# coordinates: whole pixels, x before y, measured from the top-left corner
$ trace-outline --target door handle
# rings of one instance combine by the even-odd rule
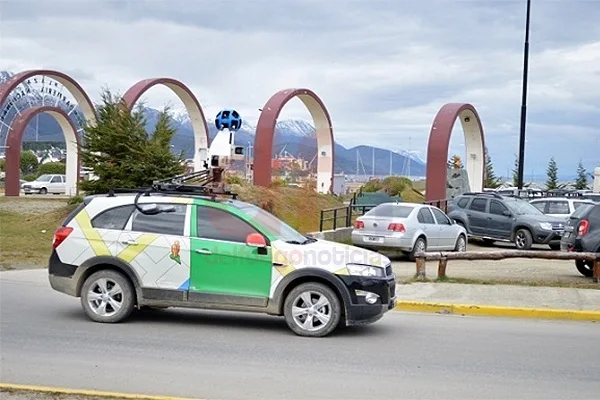
[[[208,255],[212,254],[212,252],[210,250],[206,249],[196,249],[195,252],[199,254],[203,254]]]
[[[123,244],[128,245],[137,245],[137,242],[134,240],[125,240],[120,242]]]

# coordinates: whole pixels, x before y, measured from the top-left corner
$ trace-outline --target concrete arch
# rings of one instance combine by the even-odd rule
[[[196,171],[203,169],[203,164],[206,160],[208,153],[209,141],[208,128],[205,116],[199,101],[188,87],[180,81],[170,78],[150,78],[138,82],[128,89],[126,93],[123,95],[123,99],[128,109],[132,110],[134,105],[145,92],[157,85],[163,85],[167,87],[176,94],[183,103],[190,117],[191,122],[194,134],[194,165]]]
[[[77,133],[77,129],[67,114],[60,108],[49,106],[40,106],[27,109],[13,120],[11,125],[12,129],[9,131],[7,141],[8,148],[6,152],[5,196],[20,196],[20,166],[21,146],[24,132],[30,120],[36,115],[42,113],[46,113],[52,116],[58,123],[61,128],[65,138],[67,154],[66,157],[66,195],[78,195],[78,190],[77,183],[80,169],[79,154],[79,139]]]
[[[476,110],[470,103],[448,103],[443,106],[436,115],[431,128],[428,145],[427,156],[426,187],[426,201],[434,201],[446,199],[448,153],[452,129],[456,120],[460,119],[464,134],[467,157],[465,164],[471,191],[483,191],[485,176],[485,144],[483,127],[479,116]]]
[[[277,119],[285,104],[293,98],[298,97],[304,104],[312,116],[315,125],[318,149],[317,166],[317,191],[321,193],[331,192],[333,188],[334,158],[334,142],[332,125],[330,116],[322,100],[312,91],[308,89],[297,88],[281,90],[273,95],[267,102],[261,112],[257,126],[254,149],[254,185],[266,187],[270,184],[272,171],[271,164],[274,134]]]
[[[85,119],[86,123],[92,125],[96,125],[96,115],[94,106],[88,95],[83,89],[78,82],[68,75],[58,71],[41,69],[29,70],[18,73],[14,75],[9,79],[0,85],[0,106],[4,104],[12,91],[20,84],[30,78],[36,76],[46,76],[55,80],[62,84],[71,94],[77,102]]]

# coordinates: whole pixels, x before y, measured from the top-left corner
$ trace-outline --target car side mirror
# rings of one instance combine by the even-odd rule
[[[266,248],[267,246],[264,236],[258,233],[250,233],[246,238],[246,245],[249,246],[259,248]]]
[[[505,216],[510,217],[512,216],[512,213],[509,211],[504,210],[502,214]]]

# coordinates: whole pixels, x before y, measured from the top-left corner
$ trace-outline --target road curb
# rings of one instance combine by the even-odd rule
[[[592,321],[596,322],[600,321],[600,311],[584,310],[553,309],[537,308],[507,307],[483,305],[476,305],[445,303],[407,301],[398,301],[394,311],[426,312],[431,313],[486,316],[541,319],[565,320]]]
[[[146,400],[203,400],[196,398],[189,398],[166,396],[161,396],[141,394],[129,393],[111,392],[91,390],[76,389],[56,387],[39,386],[31,385],[0,383],[0,391],[31,392],[79,396],[97,397],[115,399]]]

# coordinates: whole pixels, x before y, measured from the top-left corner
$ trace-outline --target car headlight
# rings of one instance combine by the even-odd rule
[[[539,225],[542,229],[547,230],[552,230],[552,224],[545,222],[541,222],[543,223],[539,223]]]
[[[384,272],[383,268],[378,267],[369,265],[355,264],[346,264],[347,268],[350,275],[358,276],[371,277],[384,277]]]

